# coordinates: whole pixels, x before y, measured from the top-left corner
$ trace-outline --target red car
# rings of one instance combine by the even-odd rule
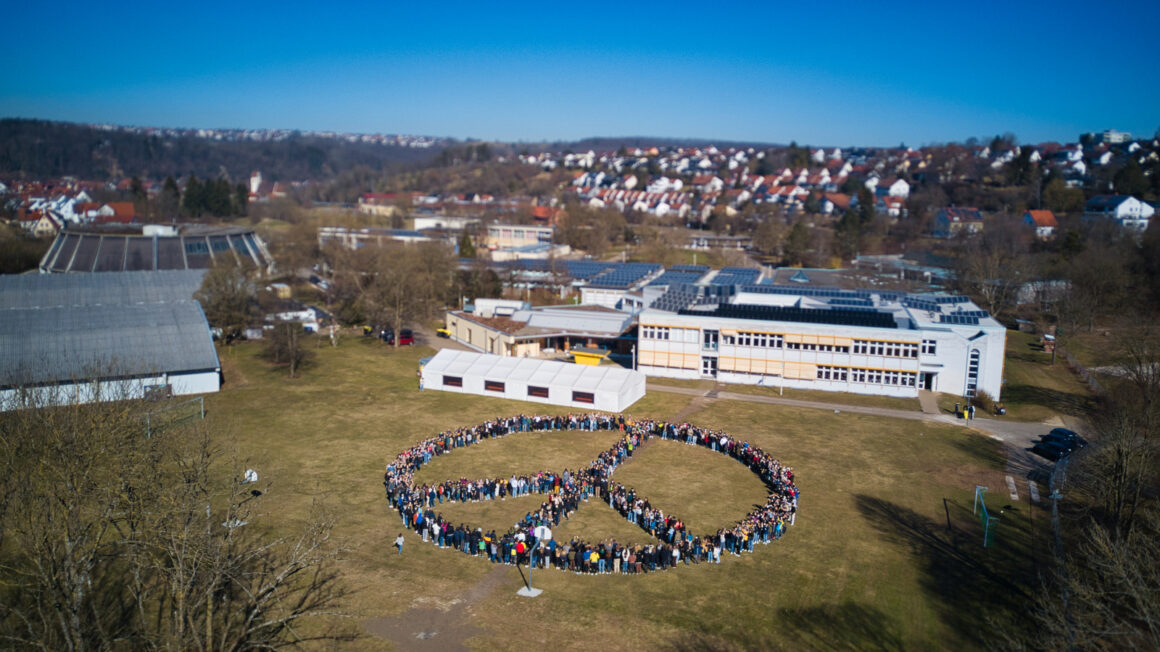
[[[414,345],[415,341],[412,329],[401,329],[399,337],[399,345]],[[392,329],[388,328],[381,331],[380,338],[389,345],[395,345],[395,335]]]

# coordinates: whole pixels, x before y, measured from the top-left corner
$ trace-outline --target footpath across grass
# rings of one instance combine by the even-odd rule
[[[551,649],[909,649],[918,648],[973,649],[987,647],[988,617],[1004,620],[1032,582],[1029,576],[1047,517],[1001,500],[1005,460],[999,443],[956,427],[735,401],[713,401],[684,418],[693,423],[725,431],[768,451],[795,469],[802,494],[798,522],[783,539],[752,554],[640,577],[581,577],[556,571],[536,572],[536,584],[546,592],[532,601],[515,595],[521,578],[514,568],[500,567],[504,580],[485,598],[470,605],[471,624],[481,631],[466,643],[479,649],[513,649],[531,645]],[[396,349],[356,337],[316,349],[314,361],[295,380],[260,359],[258,345],[244,344],[222,354],[226,385],[206,403],[227,459],[258,470],[271,489],[257,504],[255,522],[281,533],[305,521],[312,504],[321,500],[337,518],[334,536],[349,546],[341,574],[354,592],[341,607],[359,622],[403,613],[413,608],[457,604],[497,566],[422,542],[409,532],[402,557],[390,547],[402,524],[383,499],[382,469],[397,452],[437,432],[512,414],[569,412],[550,406],[417,389],[417,359],[432,352],[421,347]],[[762,499],[761,483],[740,464],[708,451],[658,440],[616,474],[702,531],[733,521]],[[605,443],[560,433],[524,434],[455,452],[421,471],[426,479],[493,476],[524,469],[565,468],[590,459]],[[601,504],[588,504],[558,530],[559,536],[647,543],[649,537]],[[970,512],[974,485],[991,486],[994,512],[1004,510],[995,548],[983,550],[979,525]],[[526,511],[523,499],[454,507],[466,522],[493,522],[497,530]],[[691,397],[655,391],[629,409],[632,416],[670,419],[687,408]],[[392,642],[369,635],[351,645],[355,649],[393,650]]]

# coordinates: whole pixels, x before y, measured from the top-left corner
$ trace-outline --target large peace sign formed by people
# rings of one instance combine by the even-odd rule
[[[673,568],[682,563],[720,562],[722,554],[752,552],[756,543],[779,539],[795,518],[799,496],[791,469],[763,451],[720,432],[685,424],[678,425],[654,420],[637,420],[621,415],[586,414],[561,416],[517,416],[441,433],[402,452],[387,466],[384,481],[388,503],[399,512],[405,526],[441,547],[454,549],[498,563],[526,563],[582,573],[639,573]],[[765,503],[733,525],[713,533],[693,534],[680,518],[612,479],[615,469],[631,460],[635,452],[655,437],[710,448],[743,463],[763,480],[770,492]],[[623,434],[615,444],[581,469],[478,480],[459,479],[430,484],[416,484],[412,474],[435,457],[478,442],[522,432],[547,430],[616,430]],[[656,544],[624,546],[613,541],[588,542],[575,538],[570,541],[557,541],[550,530],[591,498],[600,500],[660,541]],[[473,502],[534,494],[544,496],[539,508],[529,512],[505,533],[446,521],[435,509],[444,502]]]

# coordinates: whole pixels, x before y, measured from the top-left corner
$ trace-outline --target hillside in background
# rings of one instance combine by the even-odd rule
[[[134,176],[156,179],[194,174],[203,178],[218,178],[224,172],[234,180],[248,179],[252,171],[259,170],[270,180],[326,179],[358,166],[379,170],[399,164],[423,164],[441,153],[442,145],[420,148],[347,141],[340,138],[293,134],[279,141],[225,141],[193,136],[163,136],[120,130],[107,130],[88,125],[23,119],[1,119],[0,124],[0,175],[33,179],[72,176],[88,180],[115,180]]]

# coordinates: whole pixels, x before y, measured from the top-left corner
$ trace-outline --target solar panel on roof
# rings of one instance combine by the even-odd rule
[[[764,306],[721,304],[711,314],[719,317],[769,321],[781,321],[883,328],[897,328],[895,321],[891,314],[878,312],[838,309],[823,310],[776,306]],[[706,314],[702,311],[692,311],[683,308],[678,314]]]

